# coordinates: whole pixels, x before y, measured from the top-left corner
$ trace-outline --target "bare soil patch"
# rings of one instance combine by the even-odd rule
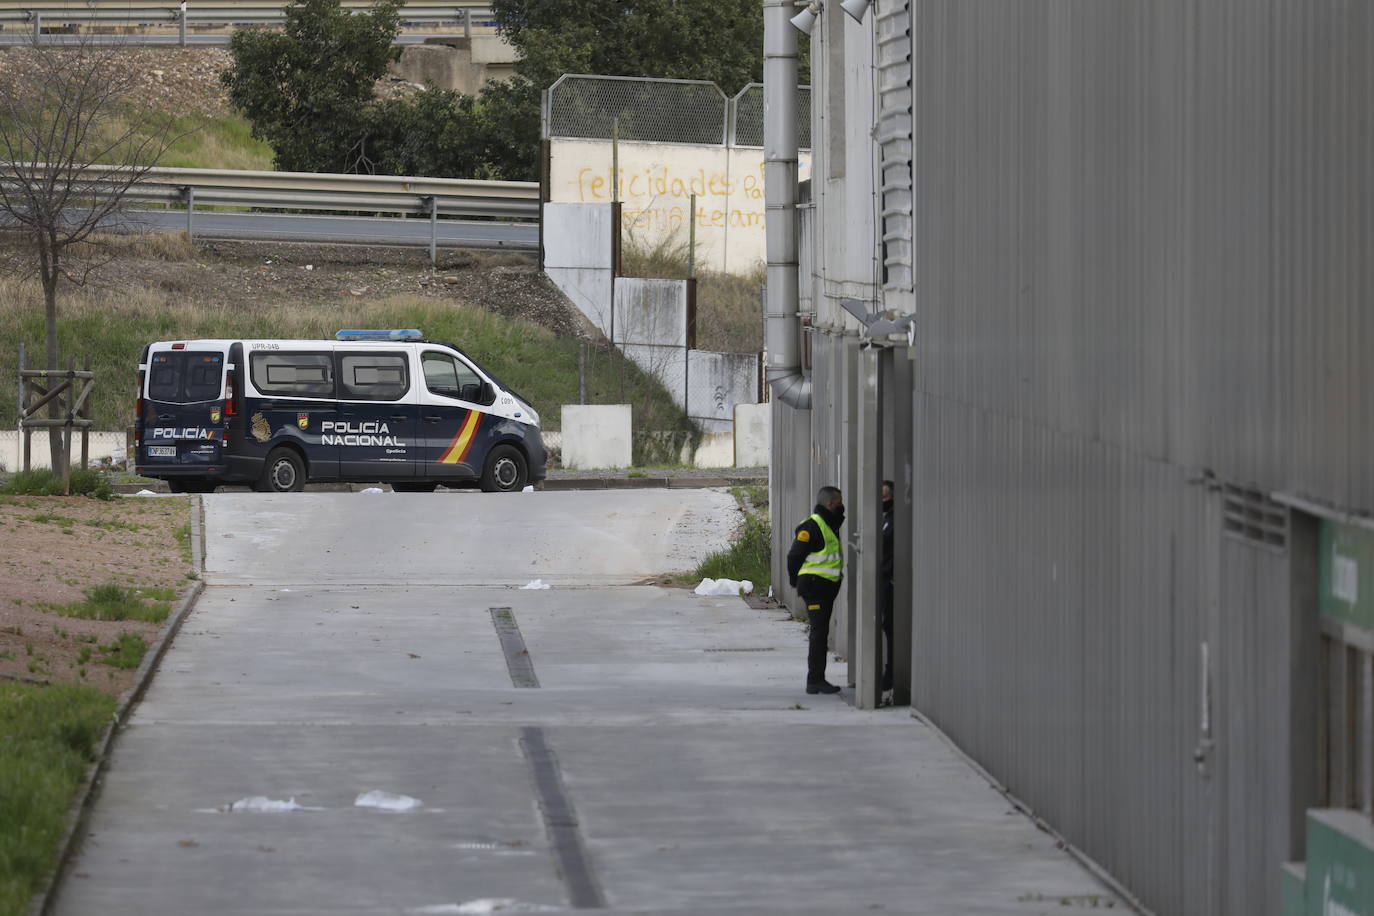
[[[151,646],[161,624],[133,621],[102,621],[63,616],[48,606],[81,602],[87,588],[112,583],[135,589],[166,589],[180,601],[194,583],[189,544],[191,502],[190,498],[122,498],[107,502],[81,497],[0,496],[0,677],[22,681],[83,683],[117,695],[131,686],[135,671],[102,664],[100,647],[113,643],[123,633],[138,634]]]

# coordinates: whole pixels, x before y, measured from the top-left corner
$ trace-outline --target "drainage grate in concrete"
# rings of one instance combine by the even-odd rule
[[[543,728],[524,726],[521,730],[520,747],[531,768],[538,800],[558,863],[558,871],[564,882],[571,906],[578,909],[605,908],[606,902],[594,873],[580,833],[578,820],[562,779],[557,759],[547,742]]]
[[[512,611],[511,607],[491,607],[490,613],[503,650],[511,679],[514,686],[520,688],[536,688],[540,687],[529,653]]]

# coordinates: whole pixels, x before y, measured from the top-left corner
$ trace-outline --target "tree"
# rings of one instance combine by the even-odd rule
[[[501,114],[488,120],[486,129],[498,135],[486,143],[488,168],[511,178],[537,180],[540,136],[540,100],[542,92],[565,73],[712,80],[731,96],[749,83],[762,81],[763,51],[762,5],[756,0],[542,0],[493,0],[491,6],[500,31],[519,53],[515,79],[486,85],[481,98],[489,111]]]
[[[134,102],[134,93],[141,84],[139,73],[123,59],[117,47],[83,44],[73,47],[34,46],[18,51],[30,58],[24,79],[0,83],[0,227],[15,244],[7,247],[6,265],[37,275],[42,289],[46,320],[46,366],[58,370],[58,291],[64,281],[80,285],[113,255],[100,247],[96,233],[128,228],[125,199],[177,138],[174,116]],[[52,428],[49,442],[54,470],[64,458],[61,430]]]
[[[564,73],[712,80],[728,94],[734,94],[746,84],[762,80],[763,48],[762,4],[753,0],[614,0],[493,0],[491,6],[500,30],[521,55],[516,70],[542,91]]]
[[[286,22],[282,31],[238,30],[228,46],[235,62],[222,77],[232,102],[251,122],[253,136],[272,145],[276,168],[288,171],[375,172],[368,144],[375,84],[400,52],[391,45],[399,30],[399,11],[403,0],[379,0],[365,12],[351,13],[341,8],[339,0],[297,0],[285,8]]]

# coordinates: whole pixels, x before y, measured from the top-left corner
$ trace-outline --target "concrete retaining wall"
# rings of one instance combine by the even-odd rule
[[[89,438],[89,461],[93,465],[106,461],[122,462],[125,458],[126,433],[121,432],[92,432]],[[7,471],[16,471],[22,468],[22,440],[17,430],[0,431],[0,467]],[[31,467],[36,469],[50,467],[48,437],[45,430],[33,434],[31,449]],[[74,464],[80,462],[80,435],[74,435],[72,447]]]

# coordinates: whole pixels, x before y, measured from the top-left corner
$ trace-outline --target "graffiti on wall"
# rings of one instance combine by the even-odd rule
[[[709,269],[747,274],[765,261],[764,164],[762,150],[679,144],[620,142],[615,172],[618,186],[613,194],[611,143],[603,141],[554,140],[551,148],[550,195],[555,202],[608,203],[619,198],[625,235],[635,242],[652,248],[667,240],[685,246],[695,223],[698,263]]]

